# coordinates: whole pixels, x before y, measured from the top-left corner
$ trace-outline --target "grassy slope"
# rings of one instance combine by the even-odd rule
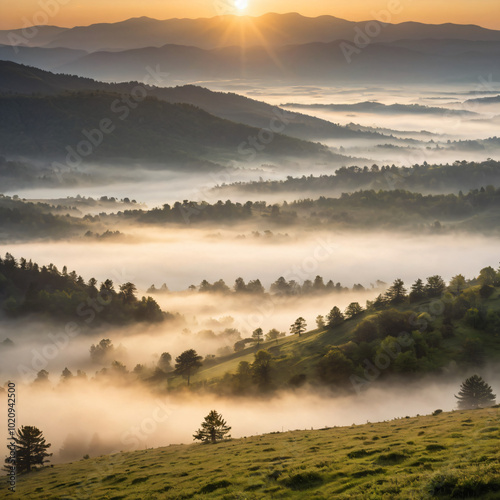
[[[182,445],[104,456],[49,468],[19,479],[17,493],[9,498],[54,500],[59,499],[184,499],[191,498],[244,499],[277,498],[351,499],[500,498],[500,449],[498,445],[500,434],[500,412],[497,408],[471,411],[460,411],[340,428],[270,434],[240,439],[214,445]],[[454,487],[455,496],[449,496]]]

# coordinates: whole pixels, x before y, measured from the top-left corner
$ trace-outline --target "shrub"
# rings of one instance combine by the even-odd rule
[[[200,489],[199,492],[202,494],[210,493],[218,489],[230,487],[232,483],[226,480],[220,480],[222,481],[218,481],[210,483],[209,483]]]
[[[322,475],[315,471],[305,471],[292,474],[286,479],[283,482],[286,486],[292,489],[298,490],[307,489],[318,485],[324,481]]]

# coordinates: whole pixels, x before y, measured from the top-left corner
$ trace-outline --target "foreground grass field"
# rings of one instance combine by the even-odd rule
[[[444,413],[348,427],[278,433],[239,439],[213,445],[183,445],[104,456],[52,467],[19,478],[17,492],[8,498],[55,500],[99,499],[118,500],[188,499],[192,498],[235,499],[291,498],[322,499],[382,499],[471,498],[500,499],[500,412],[498,408]]]

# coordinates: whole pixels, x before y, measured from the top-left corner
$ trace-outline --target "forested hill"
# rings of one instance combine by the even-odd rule
[[[330,311],[318,311],[315,325],[307,324],[301,315],[300,306],[296,308],[296,320],[289,329],[294,335],[253,344],[249,347],[236,343],[234,354],[211,362],[194,377],[191,385],[193,389],[211,390],[220,394],[260,394],[284,388],[293,388],[308,384],[314,387],[327,386],[337,392],[360,392],[376,381],[384,384],[386,380],[403,381],[417,381],[428,375],[438,378],[461,375],[490,366],[496,366],[500,358],[500,271],[486,266],[475,279],[467,281],[460,273],[453,277],[448,284],[438,275],[416,280],[410,287],[398,278],[385,292],[366,304],[352,303],[344,310],[334,305]]]
[[[9,318],[21,318],[31,315],[56,321],[77,321],[81,327],[96,327],[105,323],[117,325],[143,321],[150,322],[160,322],[172,316],[161,311],[155,300],[150,297],[143,297],[139,300],[136,296],[136,287],[131,283],[123,283],[117,292],[112,281],[108,279],[99,285],[93,277],[87,282],[74,271],[68,272],[65,267],[61,272],[53,265],[42,266],[22,258],[18,261],[11,254],[6,254],[5,258],[0,259],[0,313]]]
[[[88,160],[139,159],[161,162],[161,164],[197,168],[216,168],[214,161],[222,159],[251,159],[248,153],[257,151],[249,147],[249,138],[258,136],[258,129],[219,118],[191,105],[168,103],[146,95],[142,93],[130,96],[104,92],[82,92],[53,96],[0,96],[0,153],[7,155],[37,156],[42,159],[56,159],[74,167]],[[314,157],[328,161],[339,160],[345,157],[333,154],[324,146],[274,133],[272,142],[266,145],[261,154],[262,158],[279,156],[302,158]]]
[[[428,195],[402,190],[381,191],[369,190],[343,194],[336,198],[303,199],[289,203],[275,204],[249,201],[243,204],[231,201],[212,203],[184,201],[147,211],[141,210],[126,210],[119,214],[109,216],[109,222],[120,220],[133,220],[142,224],[170,224],[205,223],[211,221],[216,221],[228,224],[244,221],[265,221],[272,228],[276,227],[304,225],[311,227],[327,226],[344,229],[378,229],[444,232],[448,231],[497,232],[499,228],[500,190],[488,185],[487,187],[473,190],[466,194]]]
[[[278,119],[286,126],[278,125],[283,134],[307,140],[316,140],[326,138],[381,138],[382,134],[374,132],[356,130],[314,117],[295,112],[291,113],[270,104],[233,93],[217,92],[195,85],[187,85],[172,87],[159,87],[152,85],[145,85],[135,81],[116,83],[106,83],[87,78],[64,74],[57,74],[32,67],[0,60],[0,91],[9,94],[23,94],[52,95],[77,91],[102,91],[127,95],[135,94],[140,89],[147,90],[147,95],[171,103],[185,103],[198,107],[217,117],[259,128],[267,128]]]
[[[339,168],[334,174],[316,176],[312,175],[297,177],[288,176],[285,180],[264,180],[248,182],[239,182],[217,186],[214,191],[221,194],[237,191],[247,193],[259,193],[263,194],[285,192],[319,192],[323,194],[362,189],[399,189],[437,193],[446,193],[463,191],[467,192],[471,189],[478,189],[490,184],[496,186],[500,185],[500,162],[491,159],[483,162],[476,162],[458,161],[451,164],[416,164],[410,167],[397,167],[393,165],[352,166]],[[500,143],[500,139],[492,137],[491,141]]]

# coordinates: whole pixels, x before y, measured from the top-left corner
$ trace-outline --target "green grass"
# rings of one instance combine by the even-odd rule
[[[134,500],[139,499],[258,499],[281,498],[330,499],[424,499],[473,498],[500,499],[500,409],[461,411],[347,427],[271,434],[234,440],[213,445],[180,445],[99,457],[47,468],[18,478],[17,492],[8,498],[41,500],[112,499]]]

